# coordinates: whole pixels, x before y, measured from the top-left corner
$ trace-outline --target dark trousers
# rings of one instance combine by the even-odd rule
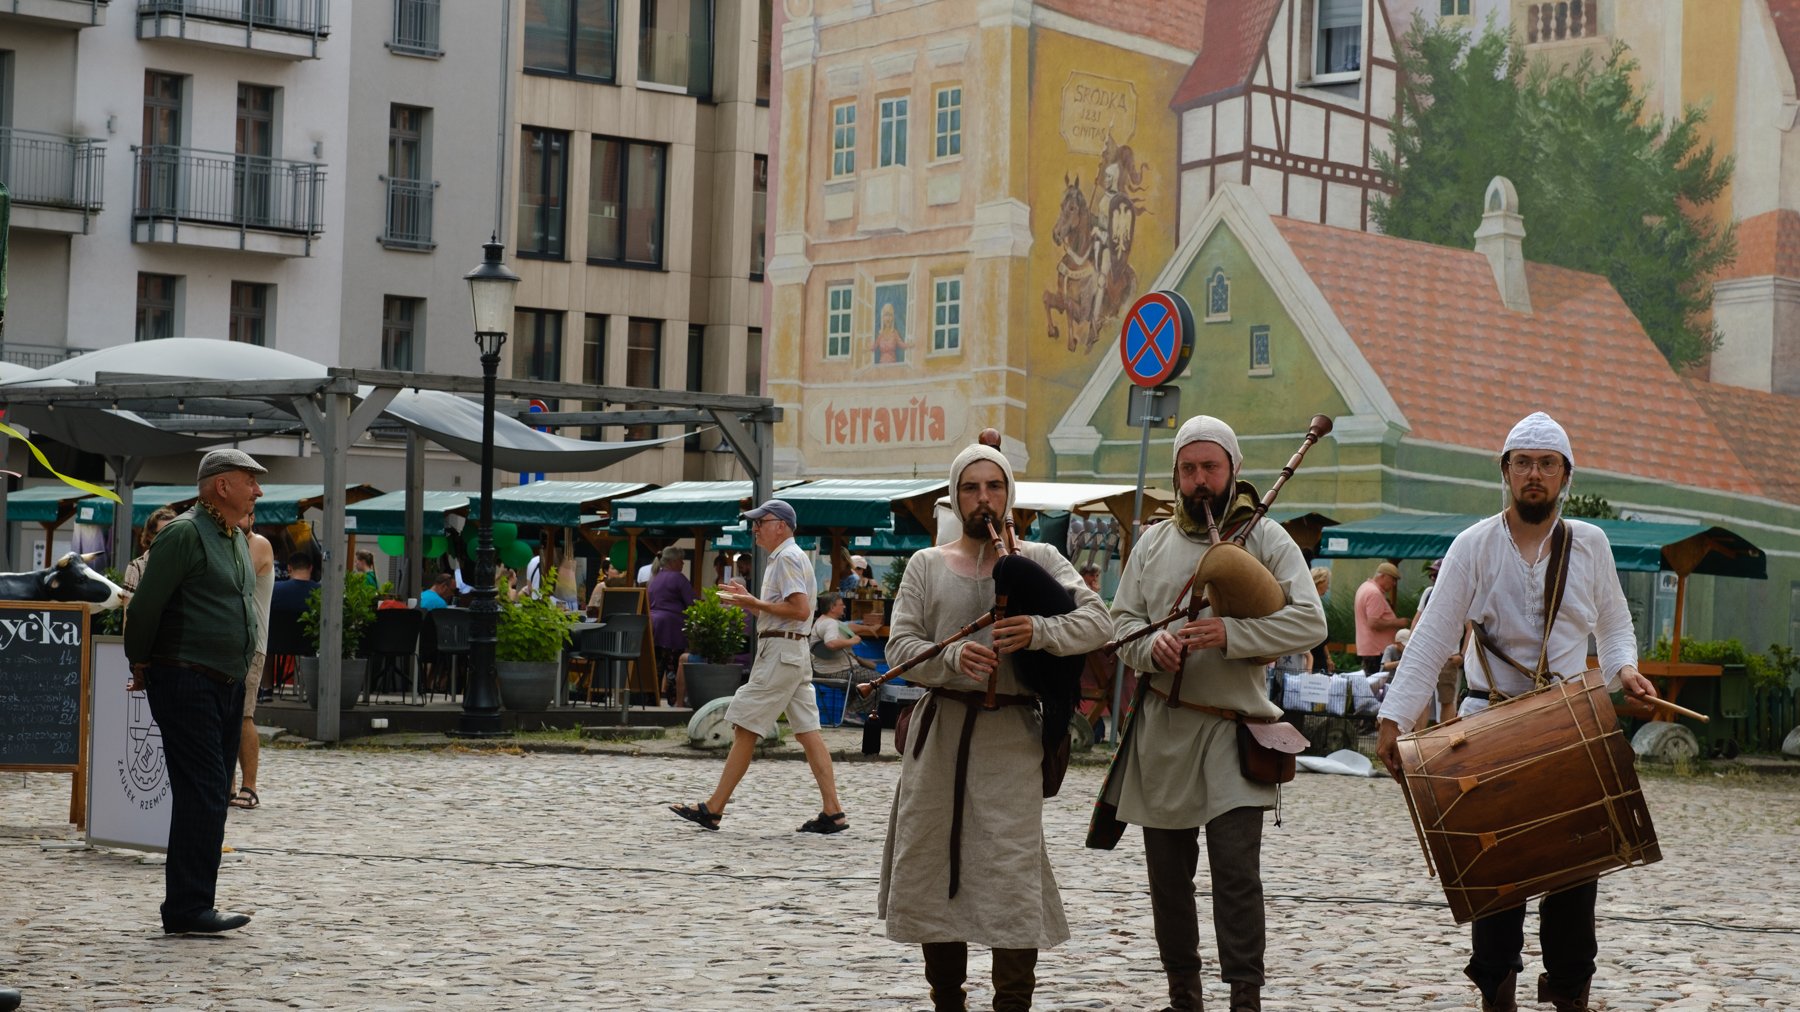
[[[1595,920],[1597,881],[1542,897],[1539,906],[1539,938],[1549,986],[1561,994],[1577,994],[1594,974],[1597,951]],[[1526,911],[1523,905],[1475,920],[1472,925],[1472,957],[1465,971],[1488,998],[1506,976],[1523,970],[1523,927]]]
[[[160,909],[165,928],[215,908],[215,894],[233,768],[237,754],[242,721],[244,682],[221,683],[188,668],[154,665],[146,671],[147,699],[160,731],[171,793],[171,813],[165,872],[165,899]]]
[[[1213,895],[1213,916],[1222,981],[1260,986],[1264,983],[1265,923],[1263,889],[1260,877],[1260,848],[1263,820],[1261,809],[1243,807],[1225,813],[1206,824],[1207,852]],[[1197,870],[1199,828],[1161,829],[1143,827],[1143,833],[1155,930],[1161,961],[1168,975],[1200,972],[1201,966],[1194,878]]]
[[[1375,655],[1358,655],[1363,673],[1367,675],[1372,675],[1381,670],[1381,654]]]

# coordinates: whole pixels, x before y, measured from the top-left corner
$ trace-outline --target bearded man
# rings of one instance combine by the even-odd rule
[[[1279,718],[1281,709],[1268,698],[1262,658],[1304,652],[1327,637],[1325,616],[1307,564],[1291,537],[1275,522],[1256,522],[1243,547],[1269,570],[1283,591],[1284,606],[1262,619],[1220,618],[1206,608],[1198,618],[1119,647],[1121,658],[1147,680],[1107,776],[1087,846],[1110,850],[1126,823],[1142,826],[1157,943],[1168,982],[1171,1010],[1203,1009],[1195,885],[1200,827],[1205,826],[1221,979],[1229,984],[1232,1011],[1260,1010],[1266,924],[1259,864],[1263,814],[1277,803],[1278,787],[1248,779],[1239,766],[1238,721]],[[1193,573],[1211,543],[1206,517],[1208,508],[1226,538],[1253,518],[1257,490],[1237,477],[1243,460],[1234,431],[1220,419],[1203,415],[1187,419],[1175,438],[1174,481],[1182,500],[1173,520],[1149,528],[1132,551],[1113,601],[1114,636],[1123,639],[1187,603]]]

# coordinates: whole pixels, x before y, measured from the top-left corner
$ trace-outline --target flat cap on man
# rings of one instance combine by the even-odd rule
[[[208,452],[202,459],[198,468],[197,481],[231,471],[242,470],[257,474],[267,473],[267,469],[242,450],[234,449],[220,449]]]
[[[1401,579],[1401,573],[1398,567],[1389,562],[1382,562],[1376,568],[1376,573],[1380,575],[1385,575],[1397,580]]]
[[[795,511],[789,503],[778,499],[770,499],[753,509],[740,513],[740,519],[755,520],[771,517],[783,521],[791,529],[797,527]]]

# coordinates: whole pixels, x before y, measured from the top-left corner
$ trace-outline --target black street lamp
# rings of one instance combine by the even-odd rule
[[[481,499],[470,633],[470,670],[462,712],[454,737],[501,737],[509,734],[501,725],[495,658],[497,619],[495,550],[492,535],[493,455],[496,374],[502,348],[513,318],[518,277],[502,263],[503,246],[495,237],[484,245],[484,261],[465,276],[471,292],[476,343],[480,353],[484,382],[480,491]]]

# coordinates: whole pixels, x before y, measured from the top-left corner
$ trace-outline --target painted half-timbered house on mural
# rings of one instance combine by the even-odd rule
[[[1389,149],[1389,133],[1396,103],[1395,33],[1382,0],[1216,0],[1208,6],[1200,51],[1169,105],[1180,117],[1180,228],[1183,235],[1222,184],[1248,185],[1271,213],[1348,228],[1371,229],[1370,200],[1385,187],[1372,153]]]

